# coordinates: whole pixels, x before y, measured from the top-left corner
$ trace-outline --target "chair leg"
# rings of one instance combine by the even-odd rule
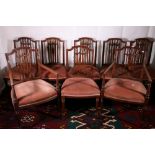
[[[15,115],[18,122],[18,125],[20,129],[22,128],[19,115],[19,111],[15,111]]]
[[[99,117],[101,112],[101,105],[100,98],[97,97],[96,100],[96,116]]]
[[[61,110],[62,116],[63,118],[66,114],[65,109],[65,97],[61,97]]]

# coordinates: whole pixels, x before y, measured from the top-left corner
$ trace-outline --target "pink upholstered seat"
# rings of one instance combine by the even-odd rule
[[[146,91],[147,91],[143,84],[141,82],[127,79],[115,78],[114,78],[110,80],[105,84],[104,91],[104,96],[108,98],[111,98],[116,99],[122,101],[127,101],[133,103],[137,103],[141,104],[144,103],[145,97],[144,99],[144,95],[146,95]]]
[[[41,101],[41,102],[50,100],[57,97],[57,92],[54,87],[50,84],[40,79],[36,80],[28,81],[18,84],[17,83],[14,87],[18,101],[19,101],[19,107],[23,107],[25,106],[37,104]]]
[[[81,96],[81,98],[94,97],[100,96],[100,91],[98,86],[92,79],[88,78],[82,78],[78,77],[76,78],[70,78],[66,79],[62,86],[61,92],[61,96],[70,97],[80,98]]]
[[[95,98],[96,100],[96,102],[97,116],[100,108],[100,104],[99,100],[100,96],[100,90],[98,86],[92,79],[88,78],[78,77],[74,77],[76,78],[70,78],[66,79],[62,86],[61,91],[61,98],[62,106],[61,104],[62,115],[65,115],[65,98]]]

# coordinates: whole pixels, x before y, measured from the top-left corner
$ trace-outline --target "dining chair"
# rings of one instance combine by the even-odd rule
[[[147,69],[147,67],[144,60],[146,57],[145,52],[141,49],[134,47],[124,47],[120,49],[116,49],[114,53],[114,58],[113,62],[105,71],[103,75],[101,93],[101,97],[104,103],[104,99],[107,98],[112,100],[121,102],[122,104],[129,103],[127,104],[142,106],[142,108],[141,113],[147,107],[150,95],[150,92],[152,81],[151,77]],[[118,71],[118,68],[120,65],[125,69],[121,72]],[[137,72],[136,73],[136,69],[138,65],[141,69]],[[110,77],[108,81],[106,76],[109,76],[110,73]]]
[[[4,54],[6,55],[6,57],[9,74],[11,89],[11,97],[14,110],[20,125],[21,122],[20,111],[22,109],[41,104],[46,103],[53,100],[57,98],[59,93],[59,86],[58,75],[56,72],[49,68],[43,65],[38,58],[38,50],[27,47],[18,47],[20,48],[13,49],[12,52]],[[53,74],[57,77],[56,79],[55,86],[45,81],[40,78],[41,73],[45,71],[45,70],[51,74]],[[13,72],[14,65],[16,65],[16,69],[20,74],[19,78],[20,78],[18,82],[16,81],[15,80]]]
[[[56,71],[59,75],[59,79],[63,81],[64,80],[67,78],[67,71],[65,65],[65,41],[60,39],[61,38],[53,37],[49,37],[51,38],[46,38],[46,39],[41,41],[41,49],[42,63],[47,66]],[[45,72],[43,78],[52,80],[56,78],[53,74],[50,74]]]

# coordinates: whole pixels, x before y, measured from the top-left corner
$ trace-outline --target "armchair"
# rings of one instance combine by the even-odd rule
[[[13,49],[11,53],[5,53],[6,57],[9,74],[10,81],[11,87],[11,96],[12,102],[15,112],[16,115],[20,126],[20,120],[19,113],[20,109],[44,103],[52,100],[58,97],[58,75],[56,72],[41,64],[38,58],[38,51],[37,49],[33,49],[26,47],[21,47],[19,48]],[[56,77],[56,86],[54,86],[45,81],[41,79],[40,78],[41,72],[43,72],[45,70],[51,74],[54,74]],[[15,81],[13,76],[14,76],[12,67],[13,65],[12,60],[14,59],[15,61],[17,70],[20,74],[19,78],[20,78],[18,82]]]
[[[119,101],[123,103],[126,102],[130,104],[134,104],[141,105],[143,108],[147,106],[149,99],[152,80],[150,76],[146,66],[143,60],[141,59],[145,59],[145,52],[140,49],[138,49],[134,47],[123,47],[123,48],[115,50],[113,63],[105,70],[102,82],[101,97],[104,101],[104,98],[108,98],[114,100]],[[118,67],[116,67],[120,65],[124,68],[124,71],[128,70],[128,76],[123,76],[123,74],[118,73]],[[139,73],[136,75],[133,74],[136,69],[137,65],[141,68]],[[108,79],[110,80],[106,82],[106,76],[110,74],[111,78]],[[144,76],[146,77],[145,82],[144,80]],[[143,61],[143,63],[140,62]]]

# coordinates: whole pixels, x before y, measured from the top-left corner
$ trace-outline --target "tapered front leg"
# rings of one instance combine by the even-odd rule
[[[99,117],[101,112],[101,108],[100,99],[98,96],[96,99],[96,116]]]
[[[62,117],[66,115],[65,108],[65,97],[61,97],[61,109]]]

